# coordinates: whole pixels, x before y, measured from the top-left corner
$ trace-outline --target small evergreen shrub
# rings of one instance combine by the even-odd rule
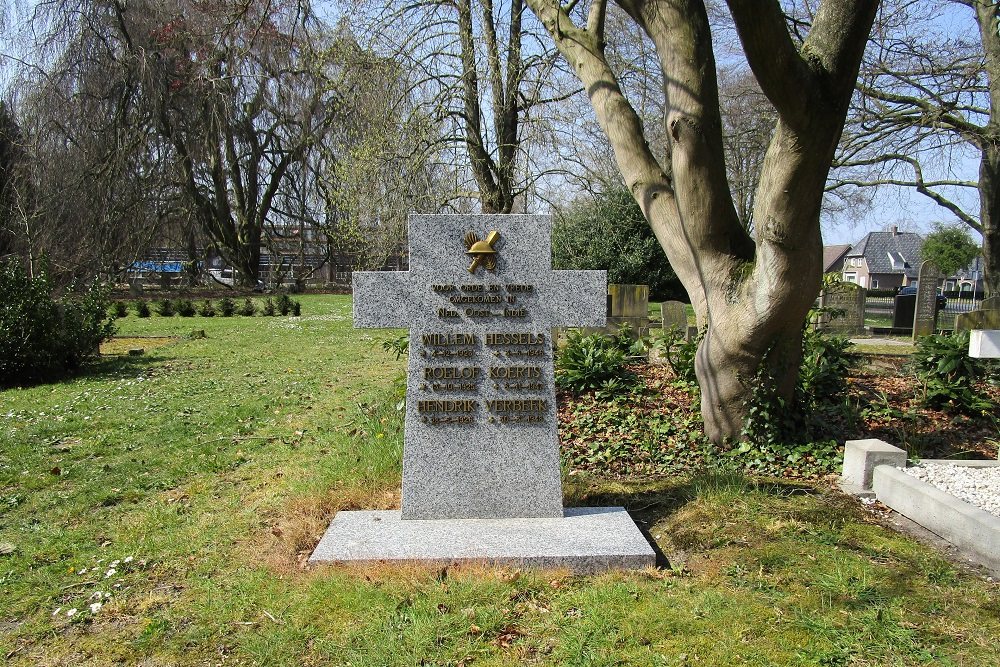
[[[301,315],[301,303],[297,300],[293,300],[291,306],[291,313],[293,316],[298,317]]]
[[[806,330],[803,337],[803,357],[799,374],[798,388],[801,396],[807,403],[826,402],[839,399],[845,394],[848,387],[847,378],[850,372],[857,363],[859,357],[851,351],[853,344],[847,337],[825,335],[818,331]]]
[[[556,384],[577,393],[600,389],[610,381],[615,380],[623,383],[634,378],[625,365],[625,355],[616,339],[597,333],[585,336],[580,331],[573,331],[568,336],[567,342],[556,358],[555,371]]]
[[[247,297],[239,308],[238,313],[239,315],[247,317],[252,317],[257,313],[257,308],[254,302],[251,298]]]
[[[151,316],[151,311],[148,303],[144,300],[137,300],[134,304],[134,308],[137,316],[141,318],[147,318]]]
[[[52,297],[52,286],[44,267],[36,277],[29,276],[18,261],[0,262],[0,385],[50,380],[62,377],[79,368],[85,360],[97,354],[100,342],[114,334],[114,325],[110,315],[106,290],[97,285],[84,292],[70,295],[58,300]]]
[[[157,301],[156,306],[156,311],[158,315],[165,317],[172,317],[175,313],[175,309],[173,301],[167,298],[164,298]]]
[[[278,296],[276,306],[280,315],[287,316],[292,308],[292,303],[290,297],[286,294],[282,294]]]
[[[954,335],[931,335],[923,337],[917,342],[915,353],[911,356],[914,373],[921,384],[921,399],[925,406],[970,414],[985,412],[995,407],[987,397],[977,392],[973,385],[986,374],[987,366],[984,360],[969,357],[968,352],[970,335],[967,330]]]
[[[236,311],[236,305],[233,299],[229,297],[223,297],[219,303],[219,314],[224,317],[230,317],[234,315]]]
[[[196,313],[196,309],[192,301],[185,299],[178,299],[175,305],[175,309],[178,315],[182,317],[193,317]]]
[[[202,317],[215,317],[216,312],[211,300],[206,299],[201,306],[199,313]]]
[[[120,301],[115,301],[112,308],[112,312],[115,319],[120,319],[128,316],[128,306],[126,302]]]
[[[268,317],[274,316],[276,311],[275,309],[275,305],[271,297],[267,297],[264,302],[262,309],[262,315]]]

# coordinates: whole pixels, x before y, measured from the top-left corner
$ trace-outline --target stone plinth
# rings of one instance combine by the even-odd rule
[[[345,563],[412,562],[434,565],[478,563],[516,567],[547,568],[567,568],[579,573],[589,573],[612,569],[638,569],[655,566],[655,553],[622,507],[605,507],[601,508],[570,508],[562,518],[503,519],[401,520],[399,511],[359,511],[339,513],[311,557],[310,562],[335,561]]]

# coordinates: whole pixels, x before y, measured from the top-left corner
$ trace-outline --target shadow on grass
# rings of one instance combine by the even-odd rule
[[[587,479],[574,480],[567,490],[567,506],[623,506],[631,515],[656,554],[658,568],[671,568],[669,561],[650,532],[652,527],[669,519],[693,502],[706,495],[731,497],[744,496],[751,494],[784,498],[796,495],[816,496],[821,492],[808,484],[782,480],[752,479],[736,473],[704,472],[683,479],[634,484],[627,487],[616,484]]]

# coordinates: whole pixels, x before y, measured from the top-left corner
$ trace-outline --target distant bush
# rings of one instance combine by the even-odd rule
[[[126,302],[120,301],[114,301],[112,308],[112,313],[115,319],[123,318],[128,316],[128,306]]]
[[[200,309],[200,315],[203,317],[214,317],[216,313],[215,309],[211,301],[206,299],[202,305]]]
[[[223,297],[219,303],[219,312],[222,317],[230,317],[234,315],[236,311],[236,305],[233,299],[229,297]]]
[[[156,311],[158,315],[165,317],[172,317],[175,313],[175,309],[173,301],[167,298],[163,298],[156,302]]]
[[[0,264],[0,384],[7,385],[56,379],[78,369],[85,360],[97,354],[100,342],[114,334],[114,325],[110,316],[106,290],[96,286],[80,294],[71,294],[59,300],[52,298],[52,287],[44,267],[36,277],[30,277],[18,262],[11,260]]]
[[[239,315],[248,317],[252,317],[256,314],[257,310],[256,304],[254,302],[251,298],[247,297],[244,301],[244,303],[239,307],[238,312]]]
[[[266,297],[262,310],[262,315],[269,317],[274,316],[276,311],[274,302],[271,297]]]
[[[571,331],[568,336],[567,342],[556,358],[555,369],[556,384],[577,393],[592,390],[598,390],[611,383],[618,387],[622,386],[624,381],[633,377],[626,367],[625,354],[619,345],[617,339],[597,333],[585,336],[580,331]]]
[[[293,300],[291,306],[291,313],[293,316],[298,317],[301,315],[301,303],[297,300]]]
[[[292,308],[292,302],[290,298],[287,294],[280,294],[277,300],[276,306],[279,313],[283,316],[287,316]]]
[[[149,305],[145,300],[138,300],[134,302],[134,308],[137,316],[141,318],[146,318],[150,317],[151,313]]]
[[[178,315],[182,317],[193,317],[196,313],[196,309],[193,303],[187,299],[178,299],[175,305],[175,309]]]

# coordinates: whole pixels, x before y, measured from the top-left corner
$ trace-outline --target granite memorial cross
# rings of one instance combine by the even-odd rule
[[[622,508],[589,508],[563,511],[551,331],[556,326],[603,326],[606,312],[606,279],[603,271],[552,271],[549,216],[512,215],[452,216],[414,215],[409,218],[409,272],[358,272],[354,274],[354,321],[357,328],[409,328],[401,510],[397,512],[339,512],[310,560],[315,561],[402,560],[442,561],[481,560],[595,569],[652,565],[653,552]]]

